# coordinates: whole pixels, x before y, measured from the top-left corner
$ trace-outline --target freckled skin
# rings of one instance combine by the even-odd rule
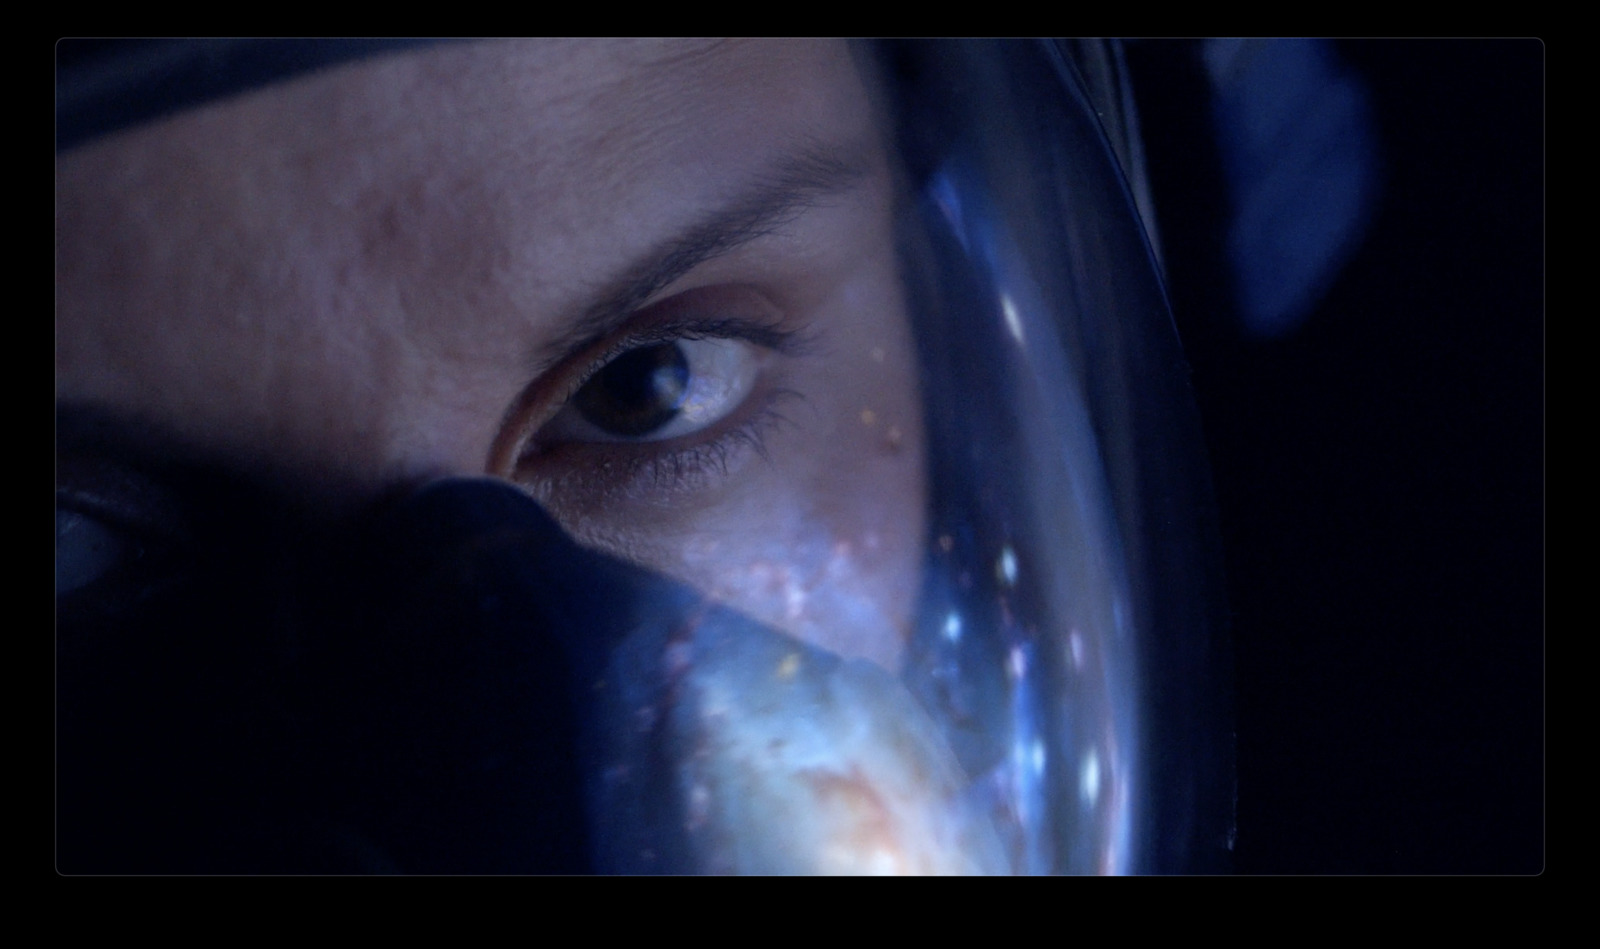
[[[162,428],[199,455],[339,505],[363,502],[396,483],[443,475],[516,476],[579,540],[680,577],[763,621],[830,650],[897,669],[913,610],[923,529],[922,422],[893,238],[891,173],[860,75],[845,45],[821,42],[532,41],[453,45],[339,66],[123,132],[71,152],[57,163],[57,398],[112,410]],[[867,172],[850,191],[821,199],[769,234],[694,268],[641,303],[642,308],[703,287],[745,287],[813,342],[806,353],[774,358],[765,384],[798,392],[754,449],[728,448],[720,470],[679,484],[621,485],[613,454],[570,445],[555,470],[516,471],[494,448],[558,406],[528,401],[536,357],[611,276],[788,154],[818,145],[857,157]]]

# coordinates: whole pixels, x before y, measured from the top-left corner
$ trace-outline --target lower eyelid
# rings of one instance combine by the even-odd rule
[[[775,390],[766,394],[748,419],[708,442],[694,445],[664,455],[649,464],[658,488],[673,490],[689,487],[686,481],[693,478],[704,479],[706,475],[725,476],[730,473],[729,462],[737,459],[736,453],[748,451],[768,462],[772,461],[768,448],[768,438],[778,428],[792,422],[779,408],[783,403],[803,397],[791,390]]]
[[[769,371],[771,353],[754,343],[736,338],[714,338],[682,337],[669,343],[680,356],[687,356],[687,384],[674,415],[654,430],[635,434],[608,430],[581,405],[584,387],[574,394],[539,431],[535,440],[546,445],[567,442],[596,443],[657,443],[698,436],[744,409],[765,372]],[[601,384],[607,363],[587,380],[585,386]],[[644,351],[646,347],[623,352],[622,356]]]
[[[755,394],[746,410],[735,414],[737,420],[709,437],[703,435],[682,445],[669,441],[638,443],[566,443],[527,458],[520,464],[517,478],[559,518],[566,513],[574,517],[614,516],[620,506],[643,503],[655,507],[677,503],[723,484],[752,460],[772,461],[769,438],[782,428],[793,425],[793,407],[806,403],[804,395],[788,388],[772,388]]]
[[[636,329],[607,344],[596,344],[582,355],[584,365],[592,367],[582,372],[558,368],[544,373],[514,400],[489,451],[485,468],[487,473],[527,484],[528,459],[547,455],[553,447],[540,437],[545,426],[569,405],[576,392],[613,358],[636,346],[685,338],[744,340],[770,355],[801,357],[811,355],[817,338],[813,329],[784,318],[781,311],[759,292],[739,285],[690,291],[655,307],[662,311],[646,321],[644,330]],[[698,315],[706,312],[740,314],[708,319]]]

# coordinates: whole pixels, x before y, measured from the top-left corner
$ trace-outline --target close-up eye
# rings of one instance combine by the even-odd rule
[[[734,413],[752,393],[761,370],[763,352],[752,342],[729,338],[684,338],[636,346],[610,359],[586,381],[563,409],[545,427],[538,439],[543,443],[630,441],[661,441],[701,432]]]
[[[58,604],[83,603],[111,604],[133,599],[171,571],[176,553],[186,545],[183,509],[170,489],[130,467],[93,454],[65,454],[58,461],[58,482],[56,496],[56,592]]]
[[[490,470],[507,472],[551,508],[558,518],[600,518],[622,524],[615,505],[648,500],[657,510],[669,491],[682,504],[681,492],[708,489],[737,472],[748,454],[767,457],[776,423],[792,420],[782,405],[807,402],[817,388],[814,361],[802,358],[814,353],[820,335],[813,321],[780,307],[764,292],[744,284],[726,283],[693,288],[632,312],[610,336],[570,350],[556,366],[536,379],[494,453]]]

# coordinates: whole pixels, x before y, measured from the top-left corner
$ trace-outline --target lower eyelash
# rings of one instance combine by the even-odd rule
[[[772,461],[767,445],[767,437],[781,426],[795,424],[778,408],[786,402],[805,402],[804,396],[791,389],[774,389],[763,397],[762,403],[749,418],[711,441],[640,459],[625,480],[636,482],[647,479],[656,491],[682,491],[704,486],[709,477],[727,477],[729,459],[732,454],[744,450],[755,451],[767,464]]]
[[[597,513],[619,502],[640,501],[654,505],[668,503],[675,495],[691,495],[729,476],[732,463],[743,451],[752,451],[771,464],[767,438],[782,426],[796,424],[789,418],[787,406],[807,403],[806,396],[792,389],[775,388],[757,397],[760,401],[744,420],[710,440],[674,449],[661,447],[664,443],[590,443],[562,446],[558,451],[542,456],[542,465],[567,470],[541,477],[535,470],[528,473],[533,476],[521,478],[539,499],[557,511]],[[581,465],[570,452],[580,448],[594,456]]]

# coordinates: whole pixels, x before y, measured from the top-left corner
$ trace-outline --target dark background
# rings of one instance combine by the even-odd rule
[[[1208,149],[1209,96],[1195,43],[1141,40],[1128,49],[1142,114],[1176,320],[1189,356],[1218,496],[1237,671],[1238,829],[1234,868],[1243,873],[1538,873],[1544,868],[1544,46],[1525,41],[1340,41],[1334,51],[1367,84],[1383,187],[1366,241],[1307,320],[1289,336],[1265,341],[1248,335],[1236,318],[1220,246],[1227,211],[1215,149]]]

